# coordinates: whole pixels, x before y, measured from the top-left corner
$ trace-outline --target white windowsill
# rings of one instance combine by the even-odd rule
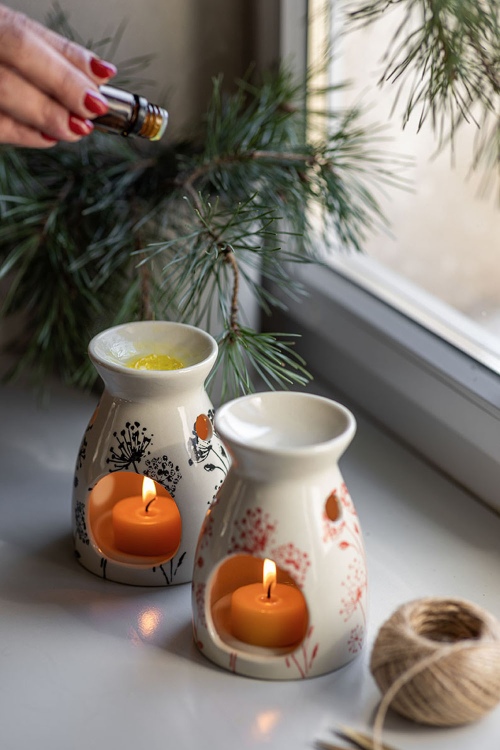
[[[393,307],[457,349],[496,373],[500,375],[500,342],[499,338],[463,314],[448,305],[412,282],[366,254],[354,253],[342,254],[336,253],[328,258],[328,263],[336,271]]]
[[[102,580],[80,567],[73,557],[70,512],[73,469],[80,440],[96,399],[57,386],[46,409],[38,408],[31,394],[18,385],[0,388],[3,428],[0,434],[0,612],[2,698],[0,705],[3,750],[36,747],[41,750],[86,750],[91,745],[104,743],[109,750],[164,749],[194,750],[208,745],[223,750],[266,748],[308,750],[318,738],[333,741],[331,729],[343,723],[367,731],[380,695],[368,669],[369,653],[379,627],[401,603],[429,595],[470,599],[500,618],[500,595],[498,586],[500,518],[356,412],[359,430],[340,465],[356,506],[365,537],[369,573],[370,599],[368,642],[363,654],[345,669],[312,680],[285,682],[257,681],[225,672],[206,661],[193,644],[191,630],[191,593],[189,585],[161,589],[135,588]],[[431,747],[435,750],[497,750],[500,727],[500,707],[475,725],[446,730],[421,727],[390,714],[384,736],[388,743],[405,750]]]
[[[298,304],[291,305],[279,288],[271,290],[289,306],[288,313],[277,312],[271,321],[263,321],[267,330],[296,332],[303,335],[297,346],[312,371],[331,387],[341,392],[401,439],[484,501],[500,510],[498,487],[500,472],[500,376],[396,309],[382,299],[354,280],[356,273],[345,271],[351,260],[340,256],[338,271],[311,266],[290,269],[307,287],[309,294]]]

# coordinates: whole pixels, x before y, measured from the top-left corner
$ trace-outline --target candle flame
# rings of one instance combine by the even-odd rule
[[[276,566],[275,562],[271,560],[266,558],[263,565],[263,583],[266,593],[276,582]]]
[[[144,503],[146,504],[151,501],[155,498],[157,494],[155,482],[151,479],[147,477],[144,477],[142,487],[142,498]]]

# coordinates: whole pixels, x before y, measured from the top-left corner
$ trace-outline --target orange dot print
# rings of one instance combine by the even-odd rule
[[[208,417],[204,414],[200,414],[197,418],[195,424],[195,431],[197,435],[201,440],[206,441],[212,437],[213,431],[211,423]]]

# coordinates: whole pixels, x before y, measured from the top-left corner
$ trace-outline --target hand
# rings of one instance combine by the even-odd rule
[[[68,40],[31,19],[0,4],[0,143],[39,148],[50,147],[58,141],[77,141],[93,131],[92,118],[105,113],[108,105],[97,87],[106,82],[116,74],[116,68],[111,64],[101,60],[90,51]]]

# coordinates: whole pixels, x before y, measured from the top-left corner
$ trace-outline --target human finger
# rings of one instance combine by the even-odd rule
[[[33,129],[59,140],[76,141],[92,132],[93,126],[91,121],[85,117],[81,117],[76,113],[70,112],[58,102],[21,77],[14,71],[0,64],[0,110],[2,114]]]
[[[0,143],[13,146],[33,148],[50,148],[57,144],[57,140],[26,125],[1,112],[0,113]]]
[[[51,46],[66,59],[85,74],[93,80],[96,85],[101,85],[116,75],[117,69],[114,64],[101,58],[92,51],[87,49],[40,24],[28,18],[29,23],[33,23],[33,29]]]
[[[50,46],[72,64],[78,68],[98,85],[105,82],[115,75],[118,69],[113,64],[100,58],[93,52],[72,41],[25,15],[0,4],[0,37],[4,49],[11,45],[10,55],[16,55],[16,49],[25,37],[32,43],[37,39],[41,40]],[[22,60],[17,61],[22,65]]]
[[[45,28],[23,15],[9,11],[0,5],[0,62],[16,71],[25,79],[60,103],[68,110],[84,118],[102,115],[107,109],[107,103],[99,93],[95,77],[90,68],[96,69],[97,59],[88,51],[57,35],[50,35]],[[58,48],[54,47],[53,43],[57,44]],[[102,67],[102,60],[98,63]],[[107,78],[100,78],[101,82]]]

